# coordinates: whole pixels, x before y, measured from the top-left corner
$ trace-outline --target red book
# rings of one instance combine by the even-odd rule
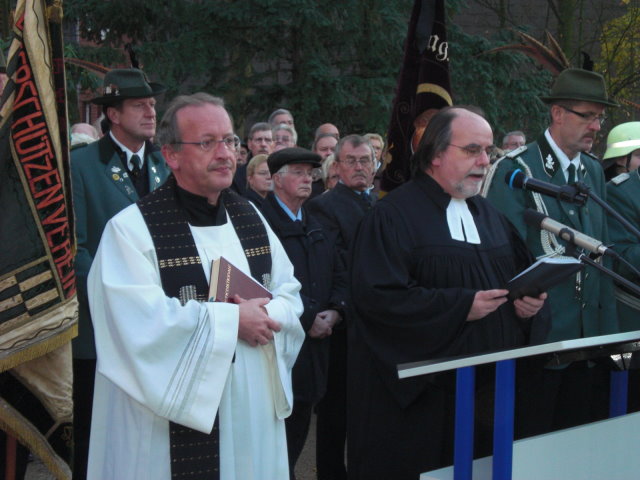
[[[222,257],[212,262],[209,292],[208,296],[209,301],[224,302],[231,302],[234,295],[238,295],[245,299],[262,298],[273,298],[272,294],[252,277],[246,274]]]

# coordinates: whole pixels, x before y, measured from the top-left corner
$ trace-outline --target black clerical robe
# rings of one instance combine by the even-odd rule
[[[402,363],[515,347],[541,339],[546,331],[542,314],[526,321],[517,317],[512,303],[508,302],[481,320],[466,322],[476,291],[503,288],[508,280],[532,263],[533,259],[512,224],[479,195],[466,200],[476,225],[481,243],[473,244],[453,239],[448,226],[446,213],[451,197],[430,177],[423,175],[385,196],[362,221],[352,252],[352,298],[356,316],[350,337],[349,464],[350,478],[418,478],[419,473],[446,464],[450,441],[453,400],[450,374],[399,380],[396,366]]]

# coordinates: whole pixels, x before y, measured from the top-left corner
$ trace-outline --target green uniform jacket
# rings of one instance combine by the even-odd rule
[[[533,226],[526,225],[522,213],[528,208],[540,211],[555,220],[606,243],[609,237],[605,211],[591,199],[582,207],[520,189],[511,189],[505,181],[506,173],[520,168],[527,176],[560,186],[567,183],[560,165],[544,135],[535,142],[528,144],[525,151],[518,155],[508,155],[493,165],[482,192],[497,208],[503,212],[516,227],[536,257],[549,255],[558,247],[566,246],[565,242]],[[579,276],[580,281],[574,276],[548,291],[552,315],[552,325],[547,338],[549,342],[615,333],[619,331],[613,291],[613,282],[593,267],[587,266]],[[603,172],[598,162],[588,155],[582,153],[580,179],[600,198],[605,199],[605,184]]]
[[[75,261],[79,307],[79,336],[73,340],[73,358],[96,359],[94,333],[89,311],[87,295],[87,277],[106,223],[116,214],[139,199],[138,195],[110,138],[107,134],[101,140],[73,150],[71,158],[72,191],[76,224],[77,250]],[[145,165],[148,161],[148,169],[150,190],[154,190],[164,183],[170,172],[162,155],[148,142],[145,149]]]
[[[609,204],[635,227],[640,229],[640,172],[636,170],[630,173],[624,173],[612,179],[607,185],[607,196]],[[638,238],[629,232],[613,217],[609,217],[609,229],[611,241],[614,245],[616,251],[636,268],[640,270],[640,242]],[[621,331],[627,331],[640,330],[640,299],[616,286],[617,306]],[[640,282],[640,278],[623,265],[616,262],[615,271],[629,280],[637,284]]]

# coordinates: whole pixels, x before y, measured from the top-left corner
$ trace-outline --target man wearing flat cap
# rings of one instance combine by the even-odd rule
[[[162,85],[149,82],[141,69],[113,69],[105,75],[101,95],[93,99],[93,103],[100,105],[109,124],[109,133],[98,141],[73,151],[71,157],[72,188],[76,222],[78,248],[75,260],[78,289],[79,309],[79,336],[73,340],[74,374],[74,478],[85,478],[86,472],[96,359],[94,336],[87,296],[87,277],[106,223],[117,213],[164,183],[169,171],[159,150],[152,145],[150,140],[156,133],[155,97],[166,90]]]
[[[583,207],[528,191],[510,189],[504,180],[508,172],[519,169],[527,176],[560,186],[581,181],[601,198],[605,198],[605,180],[599,161],[589,153],[605,118],[605,108],[618,106],[607,94],[603,77],[599,73],[578,69],[566,69],[558,76],[548,96],[540,98],[549,106],[551,122],[547,130],[535,141],[527,145],[524,152],[517,150],[508,154],[494,164],[482,192],[516,227],[536,257],[561,257],[566,255],[566,243],[552,234],[525,223],[522,213],[528,208],[534,209],[576,230],[607,243],[609,238],[606,215],[603,209],[590,199]],[[606,394],[606,373],[582,360],[554,368],[532,368],[530,385],[520,392],[530,400],[531,406],[524,414],[527,419],[520,427],[521,436],[527,436],[585,423],[601,416],[601,404]],[[553,323],[546,341],[552,342],[615,333],[618,329],[612,281],[593,267],[588,266],[582,271],[548,291]]]
[[[346,294],[346,276],[339,257],[316,219],[308,213],[302,203],[310,196],[313,170],[321,166],[321,156],[303,148],[291,147],[272,153],[267,160],[273,183],[273,192],[268,195],[261,208],[263,214],[282,243],[294,267],[295,276],[302,286],[300,293],[304,308],[300,321],[306,333],[304,342],[293,369],[293,385],[294,403],[292,415],[286,419],[287,442],[290,468],[290,478],[295,479],[294,467],[306,441],[313,407],[322,397],[326,390],[330,343],[329,338],[335,325],[342,320],[341,312]]]

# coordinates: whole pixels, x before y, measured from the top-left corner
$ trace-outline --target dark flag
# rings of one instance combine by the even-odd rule
[[[74,268],[75,240],[69,180],[66,101],[63,50],[61,31],[62,9],[60,0],[18,0],[15,10],[12,35],[6,70],[9,78],[0,102],[0,203],[2,210],[0,217],[0,373],[0,427],[9,437],[8,443],[15,439],[40,458],[57,479],[70,479],[72,400],[71,338],[77,334],[77,309]],[[6,458],[7,464],[15,459]]]
[[[410,179],[410,157],[415,150],[429,120],[438,109],[452,104],[449,71],[449,55],[446,33],[444,0],[415,0],[409,25],[402,68],[400,73],[387,136],[388,150],[384,161],[385,167],[383,174],[381,187],[383,191],[389,191]]]

